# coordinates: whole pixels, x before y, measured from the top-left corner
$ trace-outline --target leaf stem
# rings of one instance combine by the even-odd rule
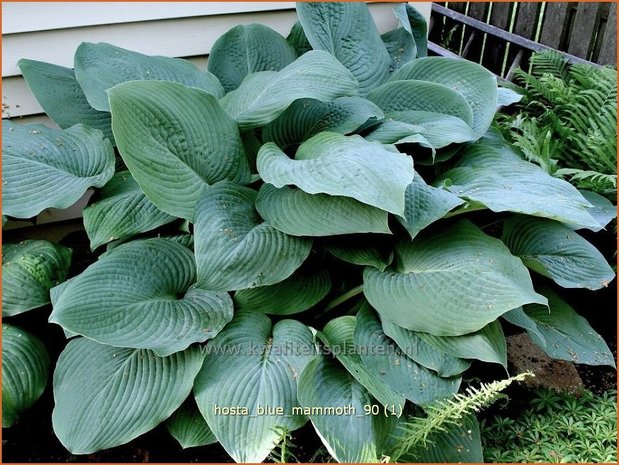
[[[360,285],[351,289],[330,301],[320,313],[316,315],[316,318],[320,317],[327,313],[334,308],[342,304],[360,294],[363,292],[363,285]]]
[[[442,217],[445,218],[449,218],[457,216],[463,214],[471,212],[484,210],[488,208],[482,205],[478,205],[466,206],[465,204],[465,206],[448,213]]]

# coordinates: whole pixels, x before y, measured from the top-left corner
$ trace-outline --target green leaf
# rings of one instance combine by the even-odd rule
[[[105,137],[114,142],[111,127],[110,113],[98,111],[91,107],[75,76],[75,72],[71,69],[35,60],[20,59],[18,65],[29,87],[46,114],[63,129],[81,123],[102,131]]]
[[[367,6],[363,3],[335,2],[298,2],[296,7],[299,18],[306,36],[314,50],[324,50],[330,53],[352,73],[359,83],[360,87],[360,93],[363,97],[372,89],[379,85],[387,79],[391,60],[374,22]]]
[[[204,357],[198,348],[191,348],[163,358],[148,350],[122,349],[100,344],[85,338],[70,340],[58,359],[53,378],[55,406],[52,415],[53,431],[62,444],[73,454],[87,454],[124,444],[152,429],[171,415],[189,395],[195,378],[201,367]]]
[[[420,365],[436,372],[440,377],[449,377],[461,374],[470,367],[471,362],[448,354],[423,340],[418,333],[403,328],[385,319],[382,323],[382,329],[385,334],[396,343],[402,353]]]
[[[234,300],[237,309],[247,309],[275,315],[289,315],[302,312],[312,307],[322,300],[329,292],[331,288],[331,279],[327,271],[323,269],[312,271],[301,268],[295,272],[288,278],[276,284],[240,290],[235,293]]]
[[[462,198],[481,203],[491,210],[497,212],[508,211],[547,218],[584,227],[599,227],[598,222],[586,211],[590,206],[589,202],[568,182],[552,177],[536,165],[523,160],[506,145],[500,147],[486,142],[480,142],[466,149],[454,167],[438,178],[434,185],[444,184],[448,190]]]
[[[232,301],[228,293],[214,292],[194,285],[196,278],[194,259],[190,250],[175,242],[159,238],[124,243],[102,257],[69,283],[56,299],[50,321],[58,324],[68,331],[82,335],[102,343],[119,347],[151,349],[159,355],[165,356],[184,349],[194,342],[203,342],[213,337],[232,319],[233,309]]]
[[[96,201],[83,210],[84,226],[90,240],[91,251],[102,245],[117,239],[125,239],[137,234],[149,231],[175,220],[177,218],[160,210],[147,198],[131,175],[129,171],[124,171],[115,174],[109,182],[102,188]]]
[[[330,454],[340,463],[365,463],[380,462],[388,439],[395,431],[397,420],[394,416],[385,417],[382,411],[377,415],[366,415],[363,407],[375,405],[369,392],[335,360],[321,356],[308,363],[301,375],[299,381],[298,396],[300,404],[307,410],[312,423],[320,438]]]
[[[437,349],[458,358],[470,360],[479,360],[490,363],[497,363],[507,368],[507,347],[505,337],[499,322],[495,320],[476,332],[471,333],[458,336],[437,336],[427,333],[416,333],[421,340]]]
[[[561,286],[567,288],[586,288],[594,290],[606,287],[614,279],[615,274],[604,257],[594,246],[568,227],[555,221],[545,219],[522,216],[516,216],[507,220],[504,224],[502,239],[514,255],[518,256],[527,267],[551,279]]]
[[[110,105],[107,91],[117,85],[129,81],[166,81],[179,83],[205,91],[217,98],[221,98],[224,94],[223,88],[215,76],[208,72],[200,70],[193,64],[185,60],[160,56],[149,56],[117,47],[107,43],[95,43],[82,42],[75,52],[74,63],[75,75],[91,106],[100,111],[110,111]]]
[[[405,28],[401,27],[394,30],[388,31],[380,36],[391,59],[391,63],[389,67],[390,73],[394,72],[410,61],[416,58],[417,48],[413,37]]]
[[[264,460],[276,445],[281,436],[276,429],[283,428],[292,431],[304,425],[308,418],[297,412],[299,405],[297,398],[297,381],[305,366],[315,355],[312,333],[305,325],[293,320],[283,320],[274,325],[263,313],[245,311],[236,313],[234,320],[207,347],[210,351],[196,380],[194,392],[199,409],[218,440],[235,461],[256,463]],[[224,408],[247,408],[246,413],[230,414],[222,413]],[[259,412],[259,408],[272,410]],[[281,413],[275,412],[278,407]]]
[[[359,97],[340,97],[331,102],[323,102],[313,99],[300,99],[293,102],[279,117],[264,128],[261,136],[265,142],[274,142],[278,147],[283,148],[292,145],[299,144],[320,132],[327,131],[343,134],[352,133],[368,121],[383,118],[383,113],[374,103]]]
[[[497,108],[501,108],[507,106],[517,103],[521,101],[524,96],[520,94],[511,89],[503,87],[499,87],[497,90]]]
[[[418,237],[412,242],[401,242],[396,247],[396,266],[393,270],[382,272],[373,268],[366,268],[364,275],[364,294],[372,306],[377,309],[383,319],[391,321],[405,328],[441,336],[457,336],[477,331],[507,311],[526,303],[546,304],[546,299],[535,293],[527,270],[519,259],[511,255],[505,245],[499,240],[486,235],[469,221],[463,220],[449,226]]]
[[[298,56],[300,56],[309,51],[313,49],[312,48],[304,32],[300,22],[298,20],[293,26],[289,34],[286,38],[286,40],[295,50]]]
[[[489,71],[480,65],[460,58],[436,57],[425,57],[411,61],[391,76],[390,81],[409,80],[427,81],[445,86],[460,94],[465,98],[473,112],[473,121],[471,125],[478,137],[482,136],[491,125],[497,106],[497,84],[496,77]]]
[[[403,216],[399,216],[398,220],[406,229],[409,233],[413,240],[420,231],[444,216],[455,207],[464,203],[462,200],[448,191],[427,185],[420,175],[416,174],[411,184],[407,187],[405,201],[405,210]]]
[[[297,55],[294,49],[279,33],[264,25],[253,23],[248,25],[239,25],[234,27],[217,39],[212,48],[208,60],[208,70],[218,78],[226,92],[232,91],[238,87],[246,76],[252,73],[262,71],[278,71],[291,63],[296,59]]]
[[[263,180],[277,187],[288,185],[295,185],[308,194],[322,193],[337,196],[351,197],[363,203],[397,214],[402,214],[404,210],[404,200],[406,187],[412,182],[414,173],[412,159],[405,155],[387,150],[381,144],[366,141],[359,136],[346,136],[323,131],[302,144],[297,151],[295,159],[291,159],[273,143],[266,143],[258,153],[257,168]]]
[[[405,401],[404,397],[398,394],[383,381],[378,373],[372,372],[363,362],[359,351],[364,349],[355,347],[354,336],[356,324],[356,316],[343,316],[330,321],[316,336],[327,346],[329,350],[354,378],[358,382],[367,389],[369,393],[385,407],[394,407],[398,410],[404,407]]]
[[[426,19],[419,11],[410,4],[404,3],[394,8],[394,13],[401,23],[404,29],[408,31],[413,36],[416,47],[416,57],[423,57],[427,55],[427,39],[428,35]]]
[[[192,221],[197,201],[209,185],[224,179],[243,184],[249,182],[250,172],[237,124],[223,111],[214,97],[200,90],[169,82],[153,81],[123,83],[109,91],[112,116],[112,126],[122,158],[145,194],[153,204],[166,213]]]
[[[279,189],[270,184],[262,184],[256,202],[256,209],[267,222],[280,231],[295,236],[323,236],[359,233],[379,233],[390,234],[387,212],[360,202],[350,197],[334,196],[323,194],[308,194],[301,190],[285,186]]]
[[[368,99],[373,102],[386,113],[414,111],[419,112],[429,112],[452,116],[460,119],[470,126],[473,124],[474,118],[473,111],[468,101],[459,93],[442,84],[417,80],[388,82],[375,89],[368,95]]]
[[[536,322],[526,314],[521,306],[502,315],[502,318],[514,325],[525,329],[530,335],[534,333],[536,342],[540,347],[545,348],[547,344],[543,333],[539,329]]]
[[[590,227],[590,229],[596,232],[606,227],[613,219],[617,217],[617,207],[604,197],[592,191],[579,190],[580,194],[593,206],[588,208],[588,212],[599,224],[596,228]]]
[[[42,306],[50,302],[50,289],[64,281],[67,277],[71,262],[72,250],[68,248],[42,240],[27,240],[17,244],[3,244],[2,249],[2,316],[13,316]]]
[[[377,248],[364,243],[358,243],[347,238],[343,238],[341,241],[331,244],[326,247],[327,251],[339,259],[347,263],[363,266],[370,266],[378,269],[382,271],[392,262],[392,256],[384,254]]]
[[[564,301],[555,293],[549,289],[545,289],[541,292],[548,298],[550,310],[546,307],[536,305],[526,306],[524,310],[527,316],[537,324],[537,331],[527,330],[530,337],[537,344],[552,358],[573,362],[578,364],[597,365],[605,365],[616,367],[613,355],[603,339],[589,324],[586,319],[579,315]],[[538,332],[543,335],[543,339],[539,338]]]
[[[183,449],[208,445],[218,441],[210,429],[204,418],[198,409],[192,397],[189,397],[171,417],[166,420],[165,425],[169,432],[179,443]]]
[[[312,244],[311,240],[287,235],[274,228],[260,218],[254,207],[257,195],[254,190],[226,182],[222,182],[209,188],[198,204],[195,226],[195,256],[198,273],[198,283],[206,289],[223,290],[229,291],[274,284],[286,279],[302,264],[309,254]]]
[[[19,125],[3,119],[2,124],[2,177],[3,181],[2,198],[3,214],[17,218],[28,218],[38,215],[42,210],[52,207],[62,209],[67,208],[79,200],[89,187],[101,187],[112,177],[114,170],[114,154],[111,142],[104,138],[100,131],[80,124],[64,130],[55,130],[40,124]]]
[[[289,65],[278,72],[272,71],[264,71],[248,75],[237,89],[227,94],[221,101],[222,107],[233,117],[237,120],[241,128],[245,129],[263,126],[274,120],[296,100],[303,98],[311,98],[323,101],[331,101],[339,97],[356,95],[358,91],[358,84],[352,75],[328,53],[320,51],[311,51],[306,53]]]
[[[46,386],[49,372],[50,361],[49,356],[45,347],[38,338],[18,328],[8,324],[2,324],[2,428],[11,427],[17,420],[19,415],[33,404],[42,394]]]
[[[357,324],[354,335],[354,342],[360,352],[364,365],[378,376],[388,385],[399,394],[416,404],[426,404],[438,399],[449,397],[458,391],[461,381],[460,375],[449,378],[440,377],[435,373],[420,365],[400,350],[397,344],[385,335],[378,315],[366,304],[357,315]]]
[[[418,463],[484,463],[479,423],[474,416],[470,415],[462,420],[460,424],[447,426],[445,431],[436,431],[429,436],[427,444],[409,452],[401,458],[401,462]]]

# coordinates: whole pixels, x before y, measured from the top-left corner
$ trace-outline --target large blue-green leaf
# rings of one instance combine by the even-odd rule
[[[497,105],[497,84],[496,77],[489,71],[480,65],[460,58],[436,57],[425,57],[411,61],[391,76],[390,81],[409,80],[427,81],[445,86],[458,93],[465,98],[473,112],[473,121],[471,125],[478,137],[482,136],[490,126],[495,114]]]
[[[91,106],[100,111],[110,111],[107,91],[118,84],[129,81],[151,80],[175,82],[206,91],[217,98],[221,98],[225,92],[216,77],[207,71],[199,70],[194,64],[185,60],[160,56],[149,56],[122,48],[106,43],[95,43],[82,42],[76,51],[74,58],[75,75],[85,94]]]
[[[196,273],[193,255],[189,249],[173,241],[160,238],[133,241],[117,247],[90,266],[81,274],[71,280],[56,299],[50,321],[59,324],[65,329],[105,344],[121,347],[150,349],[163,356],[185,349],[192,343],[205,341],[213,337],[232,319],[233,307],[232,301],[228,293],[211,291],[195,285]]]
[[[147,198],[131,175],[129,171],[123,171],[115,174],[111,180],[102,188],[96,200],[83,210],[84,227],[89,237],[91,250],[95,249],[102,245],[115,240],[128,238],[134,235],[152,230],[173,221],[177,218],[160,210]]]
[[[164,424],[172,436],[176,439],[183,449],[207,445],[216,443],[217,439],[210,429],[204,418],[197,407],[193,398],[189,397],[181,406]]]
[[[234,27],[217,39],[212,48],[208,60],[208,70],[218,78],[226,92],[232,91],[238,87],[246,76],[252,73],[262,71],[278,71],[291,63],[296,59],[297,55],[294,49],[279,33],[264,25],[254,23],[247,25],[239,25]]]
[[[110,116],[109,112],[102,112],[92,108],[78,82],[72,69],[35,60],[20,59],[18,65],[29,87],[46,114],[63,129],[81,123],[102,131],[105,137],[113,141]]]
[[[422,366],[402,352],[396,343],[385,335],[378,315],[366,304],[357,315],[357,324],[354,334],[355,345],[360,352],[364,365],[370,370],[379,376],[385,383],[402,396],[416,404],[426,404],[446,397],[450,397],[457,392],[461,382],[461,377],[456,375],[449,378],[440,377],[437,373]]]
[[[283,320],[274,325],[264,314],[252,311],[238,312],[233,321],[207,347],[209,352],[195,383],[194,392],[199,409],[218,440],[236,462],[262,462],[276,445],[281,436],[277,429],[282,428],[292,431],[304,425],[307,420],[306,416],[298,412],[297,389],[298,379],[307,364],[315,355],[312,333],[305,325],[293,320]],[[220,411],[234,407],[245,408],[236,414],[224,414]]]
[[[406,187],[412,182],[414,174],[412,159],[406,155],[388,150],[381,144],[365,141],[361,136],[346,136],[334,133],[324,132],[316,135],[301,145],[297,151],[295,159],[291,159],[273,143],[267,143],[260,149],[257,162],[258,170],[263,180],[277,187],[288,185],[294,185],[309,194],[322,193],[337,196],[351,197],[361,202],[399,215],[403,214]]]
[[[68,274],[73,250],[44,240],[27,240],[17,244],[3,244],[2,249],[2,316],[13,316],[42,306],[50,302],[50,289],[64,281]]]
[[[52,415],[54,432],[62,444],[73,454],[87,454],[124,444],[154,428],[173,413],[188,396],[204,359],[202,352],[196,347],[161,358],[150,350],[124,349],[103,345],[85,338],[70,340],[58,359],[53,378],[55,406]]]
[[[289,315],[302,312],[314,306],[327,295],[331,288],[331,279],[327,271],[323,269],[316,271],[300,268],[288,278],[276,284],[240,290],[234,294],[234,300],[237,309],[249,309],[275,315]]]
[[[312,50],[311,44],[309,42],[299,21],[297,21],[293,26],[290,31],[287,37],[286,36],[286,41],[294,48],[298,56],[300,56],[309,51]]]
[[[120,153],[131,173],[151,202],[164,212],[192,221],[197,201],[208,186],[223,179],[241,183],[249,182],[250,172],[237,124],[221,108],[213,96],[199,89],[193,89],[177,83],[156,81],[126,82],[110,90],[112,125]]]
[[[112,177],[114,170],[114,154],[111,142],[103,137],[103,132],[80,124],[64,130],[55,130],[39,124],[19,125],[7,120],[2,120],[2,206],[3,214],[18,218],[29,218],[35,216],[45,209],[51,207],[63,209],[70,206],[80,199],[89,187],[101,187]]]
[[[394,13],[401,23],[403,28],[413,36],[416,47],[416,57],[423,57],[427,55],[427,38],[428,34],[427,27],[427,23],[425,17],[418,10],[408,3],[404,3],[394,8]]]
[[[474,120],[473,111],[468,101],[459,93],[442,84],[417,80],[388,82],[375,89],[368,95],[368,99],[373,102],[386,113],[411,111],[420,112],[430,112],[453,116],[462,120],[468,125],[472,125]]]
[[[486,235],[470,222],[463,220],[444,228],[433,231],[416,238],[413,242],[401,242],[396,247],[396,268],[382,272],[374,268],[366,268],[364,275],[364,293],[370,303],[380,314],[383,319],[389,320],[405,328],[441,336],[457,336],[477,331],[504,313],[526,303],[546,304],[546,298],[535,293],[527,270],[519,259],[510,254],[506,246],[499,240]]]
[[[388,78],[391,60],[366,4],[354,2],[297,2],[297,12],[305,34],[314,50],[325,50],[338,59],[353,75],[359,82],[361,96],[365,95]]]
[[[508,211],[548,218],[582,227],[599,227],[598,223],[586,210],[592,205],[579,193],[577,189],[567,182],[551,176],[536,165],[523,160],[506,145],[500,146],[488,141],[481,141],[466,149],[454,167],[445,173],[436,181],[435,185],[443,183],[451,192],[465,199],[481,203],[491,210],[497,212]]]
[[[461,205],[464,201],[448,191],[443,189],[427,185],[423,179],[417,173],[411,184],[407,187],[405,201],[405,210],[403,216],[398,216],[398,220],[406,229],[413,240],[420,231],[444,216],[451,210],[457,206]]]
[[[446,377],[458,375],[466,370],[470,367],[471,362],[449,354],[424,341],[420,336],[420,333],[405,329],[388,320],[383,320],[382,325],[383,332],[396,343],[402,353],[416,362],[420,365],[438,373],[439,376]]]
[[[227,182],[221,182],[209,188],[199,202],[196,214],[195,231],[195,256],[198,273],[198,282],[203,288],[228,291],[275,284],[289,277],[303,262],[309,254],[312,242],[308,239],[290,236],[274,228],[260,218],[255,209],[255,203],[257,194],[254,190]]]
[[[397,393],[383,381],[382,376],[378,373],[373,371],[363,363],[360,353],[363,348],[355,346],[354,336],[356,324],[356,317],[350,315],[332,319],[317,336],[327,347],[329,352],[333,354],[353,377],[358,382],[379,402],[384,406],[400,409],[404,406],[405,401],[404,397]]]
[[[603,339],[589,324],[585,319],[577,313],[551,289],[543,289],[542,293],[548,298],[550,310],[546,307],[535,305],[525,306],[524,311],[527,317],[531,320],[523,324],[516,319],[510,318],[509,321],[526,329],[532,340],[542,348],[550,357],[580,364],[616,366],[613,355],[608,346]],[[532,322],[537,326],[536,330],[527,327]]]
[[[518,256],[527,267],[553,280],[562,287],[571,288],[587,288],[593,290],[608,286],[609,282],[614,279],[615,274],[602,254],[590,243],[580,236],[570,228],[558,222],[541,218],[535,218],[523,216],[517,216],[505,221],[502,239],[514,255]]]
[[[279,189],[270,184],[264,184],[260,189],[256,204],[257,210],[264,219],[277,229],[287,234],[298,236],[323,236],[362,233],[379,233],[390,234],[387,212],[360,202],[350,197],[334,196],[323,194],[308,194],[302,190],[284,186]]]
[[[38,338],[18,328],[8,324],[2,324],[2,428],[11,427],[17,420],[19,415],[33,404],[42,394],[46,386],[49,372],[50,360],[45,347]]]
[[[339,241],[328,245],[325,249],[334,256],[347,263],[362,266],[371,266],[383,271],[391,262],[393,258],[393,253],[386,253],[373,245],[373,238],[366,242],[356,242],[348,236]]]
[[[354,77],[337,60],[327,53],[322,51],[311,51],[306,53],[289,65],[278,72],[272,71],[263,71],[248,75],[237,89],[227,94],[221,101],[222,107],[237,120],[242,129],[264,126],[274,120],[297,99],[310,98],[322,101],[330,101],[343,96],[355,96],[358,92],[358,84]]]
[[[360,97],[340,97],[331,102],[324,102],[314,99],[299,99],[292,103],[279,117],[264,128],[261,136],[265,142],[273,142],[282,149],[290,145],[299,144],[319,132],[328,131],[343,134],[352,133],[369,120],[383,118],[383,112],[373,103]]]
[[[591,191],[583,190],[578,190],[584,198],[592,205],[587,211],[599,224],[597,227],[591,227],[587,228],[597,232],[606,227],[613,219],[617,217],[617,207],[610,202],[607,198]]]
[[[379,462],[383,455],[388,455],[387,445],[397,426],[397,419],[393,416],[386,416],[382,410],[377,414],[371,414],[372,405],[377,406],[369,392],[347,371],[335,360],[320,355],[311,361],[304,370],[299,379],[298,398],[308,415],[321,440],[329,452],[340,463],[366,463]],[[370,407],[370,414],[366,414],[365,407]]]

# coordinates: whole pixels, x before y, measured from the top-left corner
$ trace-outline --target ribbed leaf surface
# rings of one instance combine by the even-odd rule
[[[204,418],[198,409],[193,398],[189,397],[181,406],[164,424],[172,436],[176,439],[183,449],[208,445],[218,441],[210,429]]]

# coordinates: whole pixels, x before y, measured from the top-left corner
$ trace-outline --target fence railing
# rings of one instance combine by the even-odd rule
[[[433,5],[429,37],[436,50],[442,54],[447,50],[483,65],[501,77],[506,77],[515,66],[525,67],[532,52],[549,49],[564,51],[573,62],[591,62],[599,64],[616,64],[616,2],[581,3],[564,2],[440,2]]]

